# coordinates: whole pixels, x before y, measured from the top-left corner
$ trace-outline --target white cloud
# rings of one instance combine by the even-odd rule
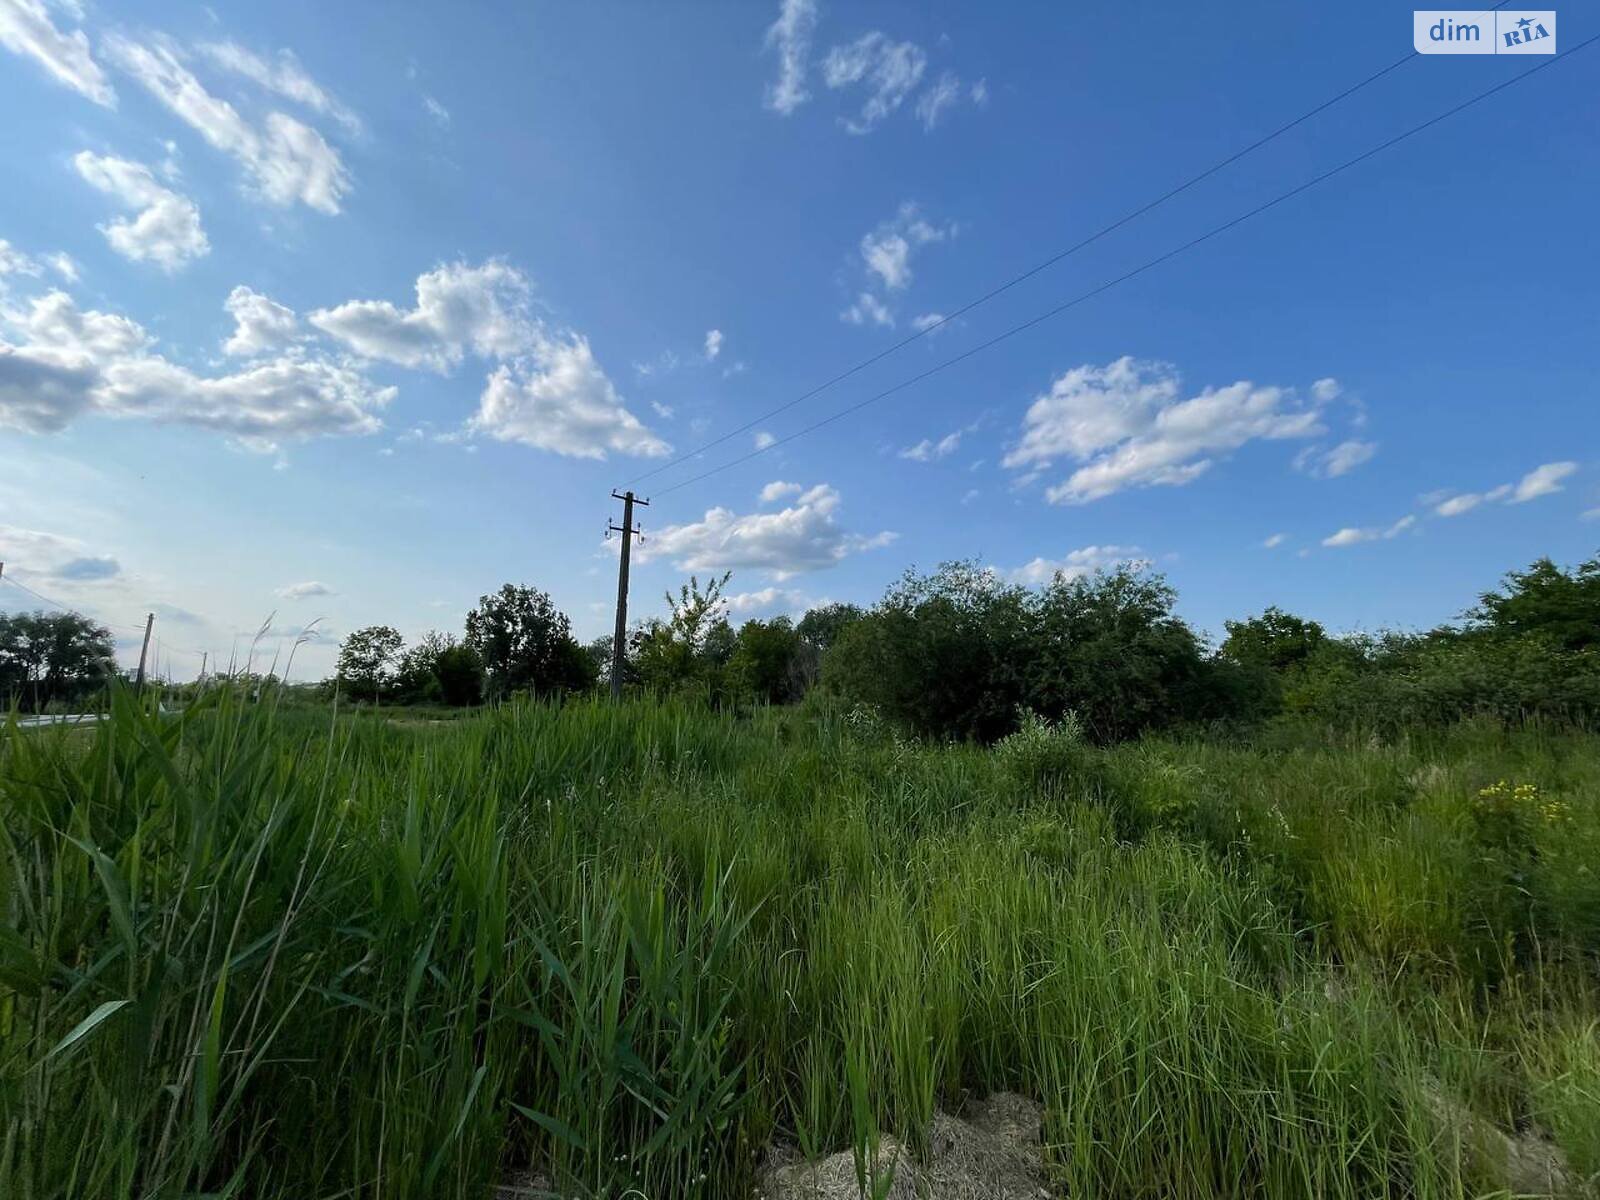
[[[79,539],[64,535],[0,523],[0,561],[5,563],[7,576],[36,580],[40,586],[75,588],[79,585],[102,583],[122,576],[122,568],[115,556],[95,554]],[[14,592],[9,599],[16,600]]]
[[[1091,574],[1095,571],[1125,564],[1136,566],[1146,564],[1149,560],[1142,557],[1139,548],[1113,545],[1093,545],[1071,551],[1062,558],[1053,560],[1039,556],[1023,566],[1001,573],[1012,582],[1033,586],[1048,584],[1058,576],[1068,581]]]
[[[741,514],[719,507],[708,510],[701,522],[666,527],[640,546],[640,558],[668,558],[683,570],[753,569],[766,572],[780,582],[795,575],[832,566],[851,554],[887,545],[897,536],[886,531],[869,537],[846,532],[837,522],[840,494],[825,483],[802,492],[791,505],[780,510]]]
[[[882,286],[890,290],[903,290],[912,280],[911,259],[916,248],[932,243],[942,242],[956,232],[954,224],[935,226],[922,217],[917,204],[909,201],[901,204],[894,217],[863,237],[860,244],[860,252],[867,270],[878,278]]]
[[[425,110],[439,128],[448,129],[452,122],[452,116],[448,109],[432,95],[423,94],[422,99]]]
[[[1255,440],[1280,440],[1312,437],[1322,432],[1319,404],[1301,404],[1292,389],[1239,382],[1182,399],[1179,373],[1170,365],[1124,357],[1104,366],[1081,365],[1054,380],[1050,392],[1035,398],[1024,419],[1021,439],[1003,460],[1007,467],[1045,471],[1060,457],[1082,464],[1045,493],[1051,503],[1084,504],[1132,487],[1182,486],[1209,470],[1218,457]]]
[[[315,597],[327,597],[337,594],[327,584],[315,580],[289,584],[277,589],[275,594],[281,598],[294,601]]]
[[[1317,478],[1329,479],[1341,476],[1372,459],[1378,450],[1377,443],[1352,439],[1348,439],[1327,450],[1320,446],[1310,447],[1297,456],[1294,463],[1295,467]],[[1318,399],[1317,386],[1313,384],[1313,397]]]
[[[921,47],[911,42],[895,42],[880,31],[871,31],[851,43],[833,47],[824,59],[822,66],[824,80],[830,90],[863,85],[870,93],[857,117],[841,118],[841,123],[851,134],[866,134],[895,111],[920,82],[927,65],[927,56]]]
[[[593,355],[587,339],[575,333],[552,337],[539,333],[529,353],[497,369],[488,380],[469,429],[501,441],[514,442],[573,457],[604,459],[608,452],[653,457],[667,455],[671,447],[630,413]]]
[[[0,43],[13,53],[34,58],[55,79],[102,106],[115,107],[116,97],[103,71],[91,55],[88,38],[80,29],[65,33],[56,28],[44,4],[39,0],[0,0]]]
[[[914,317],[911,325],[919,332],[926,332],[934,327],[943,325],[947,320],[946,315],[936,312],[931,312]]]
[[[946,458],[958,448],[964,436],[975,431],[979,423],[975,423],[949,433],[937,441],[926,438],[899,451],[898,457],[916,462],[932,462]]]
[[[226,354],[242,357],[253,357],[285,349],[295,341],[298,330],[297,318],[293,311],[246,286],[234,287],[223,307],[235,319],[235,331],[222,346]]]
[[[1283,544],[1287,539],[1287,535],[1283,533],[1276,533],[1265,539],[1262,544],[1264,548],[1273,549]]]
[[[1596,507],[1584,511],[1579,518],[1585,521],[1591,521],[1600,520],[1600,507]]]
[[[1541,465],[1523,477],[1517,484],[1509,503],[1523,503],[1547,495],[1562,491],[1561,482],[1578,469],[1578,463],[1570,461],[1560,461]]]
[[[350,133],[358,135],[363,127],[359,117],[309,76],[290,49],[280,49],[274,61],[231,41],[200,43],[198,50],[218,67],[246,77],[266,89],[337,121]]]
[[[779,61],[779,77],[767,88],[765,106],[783,115],[789,115],[811,98],[804,83],[812,39],[817,21],[817,8],[815,0],[782,0],[779,17],[765,34],[765,47],[776,51]]]
[[[38,262],[13,246],[6,239],[0,239],[0,277],[10,274],[38,277],[42,272],[42,268]]]
[[[531,287],[523,273],[502,261],[492,259],[476,267],[463,263],[446,264],[417,278],[415,307],[403,310],[388,300],[350,301],[332,308],[309,313],[311,323],[364,357],[383,360],[411,368],[430,368],[442,373],[459,364],[468,349],[485,358],[506,358],[529,351],[540,339],[540,329],[530,314]]]
[[[1516,484],[1504,483],[1483,493],[1462,493],[1449,496],[1435,503],[1433,509],[1435,514],[1442,517],[1454,517],[1470,511],[1485,503],[1502,502],[1515,504],[1527,502],[1540,497],[1562,491],[1562,481],[1578,470],[1578,463],[1570,461],[1560,461],[1540,465],[1525,475]]]
[[[99,227],[114,251],[134,261],[150,262],[171,273],[211,250],[201,223],[199,209],[192,200],[161,185],[147,166],[139,162],[82,151],[73,158],[74,166],[84,180],[138,214],[132,218],[118,217]]]
[[[1407,515],[1385,528],[1344,527],[1322,540],[1322,546],[1335,548],[1348,546],[1381,539],[1393,539],[1414,526],[1416,522],[1415,516]]]
[[[229,434],[253,450],[275,449],[277,439],[374,432],[382,426],[377,414],[392,400],[396,389],[377,387],[351,366],[321,357],[266,359],[234,373],[205,377],[154,352],[153,340],[139,324],[119,315],[80,309],[66,293],[54,291],[33,300],[26,310],[5,312],[0,325],[16,342],[0,337],[0,425],[41,433],[59,430],[86,413],[197,426]]]
[[[1328,377],[1316,380],[1312,386],[1312,394],[1314,399],[1321,403],[1329,403],[1343,395],[1342,385],[1334,378]]]
[[[773,481],[765,485],[760,493],[760,499],[763,504],[771,503],[789,496],[797,496],[804,490],[800,484],[786,481]]]
[[[727,612],[734,617],[748,617],[760,612],[777,612],[797,616],[808,610],[826,602],[817,600],[798,590],[769,586],[762,589],[725,596],[724,605]]]
[[[269,112],[261,129],[246,121],[228,102],[210,94],[167,44],[146,45],[114,34],[105,44],[108,55],[184,122],[191,126],[214,148],[235,158],[246,168],[254,188],[268,201],[285,207],[297,201],[330,215],[340,212],[340,201],[350,186],[350,178],[339,155],[316,130],[281,112]]]
[[[953,238],[959,229],[954,222],[937,225],[925,219],[916,203],[908,201],[901,204],[893,216],[862,237],[859,248],[866,285],[853,304],[841,313],[841,319],[859,325],[870,323],[886,327],[894,327],[896,317],[886,301],[891,294],[905,290],[913,280],[912,262],[920,248]],[[943,318],[931,314],[917,319],[918,328],[925,328]]]
[[[754,445],[757,450],[764,450],[776,444],[777,440],[775,436],[769,432],[765,431],[758,431],[754,436]]]
[[[6,239],[0,238],[0,296],[4,295],[4,276],[10,274],[35,278],[42,276],[47,267],[68,282],[76,281],[79,273],[76,262],[64,252],[58,252],[36,259],[12,246]]]
[[[704,344],[704,354],[707,362],[716,360],[721,352],[724,339],[723,333],[717,329],[713,329],[706,332]]]
[[[851,324],[860,325],[870,322],[879,326],[894,327],[895,319],[890,309],[871,292],[861,292],[854,303],[840,314],[842,319]]]
[[[981,80],[967,88],[956,74],[944,70],[936,82],[923,91],[916,104],[915,111],[925,130],[932,131],[942,119],[945,113],[967,99],[976,107],[982,107],[987,103],[988,93],[986,82]]]

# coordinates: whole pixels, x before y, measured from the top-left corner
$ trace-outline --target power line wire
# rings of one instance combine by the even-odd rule
[[[627,484],[628,488],[692,459],[818,395],[972,311],[1143,216],[1422,55],[1414,50],[1399,58],[1136,209],[1001,284],[800,395],[701,446],[631,478]],[[1505,6],[1508,0],[1482,11],[1487,14]]]
[[[0,583],[5,583],[15,587],[43,602],[69,614],[84,615],[69,607],[38,592],[10,576],[0,575]]]
[[[920,373],[799,430],[655,493],[656,497],[667,495],[806,435],[960,363],[1216,237],[1494,95],[1571,56],[1600,40],[1598,33],[1567,50],[1460,103],[1252,209],[1131,270],[1050,309]]]
[[[108,628],[143,633],[144,625],[127,625],[98,619],[82,611],[62,603],[37,591],[8,575],[0,575],[0,583],[9,584],[41,601],[54,607],[65,613],[81,617],[98,625]],[[208,651],[171,644],[167,644],[164,649],[194,656],[199,656],[211,653]]]

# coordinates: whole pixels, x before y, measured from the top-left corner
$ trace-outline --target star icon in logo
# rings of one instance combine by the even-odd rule
[[[1534,22],[1529,18],[1523,17],[1516,23],[1524,30]]]

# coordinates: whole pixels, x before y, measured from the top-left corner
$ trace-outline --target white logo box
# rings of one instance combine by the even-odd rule
[[[1556,54],[1556,12],[1552,10],[1414,10],[1414,48],[1420,54]]]

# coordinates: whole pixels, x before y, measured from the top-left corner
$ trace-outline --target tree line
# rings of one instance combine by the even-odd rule
[[[1056,721],[1071,712],[1093,738],[1112,742],[1157,729],[1290,718],[1391,729],[1483,716],[1510,722],[1537,717],[1590,725],[1600,721],[1600,555],[1568,570],[1545,558],[1507,576],[1456,621],[1419,633],[1331,634],[1319,623],[1273,607],[1248,619],[1225,621],[1225,636],[1215,646],[1175,613],[1177,594],[1161,574],[1132,565],[1053,581],[1039,589],[1013,584],[973,562],[951,562],[928,574],[909,572],[870,608],[838,603],[812,609],[796,620],[783,616],[732,624],[723,601],[729,575],[688,582],[666,596],[667,614],[639,623],[627,636],[623,684],[631,693],[696,695],[713,706],[796,702],[816,691],[870,707],[910,731],[934,737],[991,741],[1012,732],[1028,714]],[[379,702],[471,704],[523,693],[550,696],[609,686],[611,638],[580,644],[546,592],[508,583],[468,613],[462,638],[432,632],[408,649],[392,627],[356,630],[342,644],[336,682],[346,695]]]

